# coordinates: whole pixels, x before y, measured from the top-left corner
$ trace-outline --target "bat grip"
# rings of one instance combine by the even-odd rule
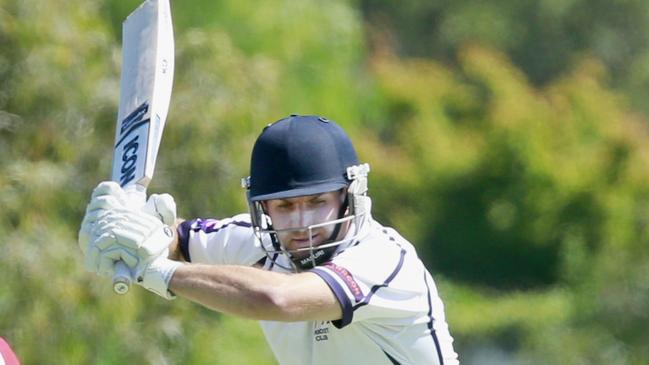
[[[130,270],[126,264],[122,261],[116,262],[114,267],[115,271],[113,278],[113,289],[116,294],[124,295],[128,292],[133,281]]]
[[[113,290],[116,294],[123,295],[128,292],[133,281],[132,273],[129,268],[122,260],[115,262],[114,267],[115,273],[113,277]],[[132,184],[124,187],[124,190],[129,198],[130,208],[135,209],[139,209],[145,204],[146,198],[146,187],[139,184]]]

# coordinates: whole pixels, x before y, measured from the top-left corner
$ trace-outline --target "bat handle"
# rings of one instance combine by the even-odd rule
[[[128,292],[133,281],[132,273],[129,268],[121,259],[114,264],[114,268],[115,272],[113,278],[113,290],[116,294],[123,295]],[[146,204],[146,187],[137,183],[125,186],[124,189],[129,199],[131,209],[139,209]]]
[[[130,270],[126,264],[122,261],[116,262],[114,267],[115,271],[113,278],[113,289],[116,294],[124,295],[124,294],[128,293],[131,284],[133,280],[131,276]]]

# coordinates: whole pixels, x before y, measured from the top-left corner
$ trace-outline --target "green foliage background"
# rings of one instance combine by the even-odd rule
[[[290,113],[319,113],[339,122],[352,134],[362,159],[372,164],[370,187],[377,219],[400,230],[416,245],[437,280],[460,358],[465,364],[649,364],[649,252],[649,142],[646,99],[649,86],[649,3],[641,1],[422,1],[335,0],[215,1],[198,0],[172,3],[176,40],[176,74],[170,112],[151,192],[169,192],[177,198],[180,216],[227,216],[247,209],[238,180],[247,174],[250,146],[263,126]],[[119,90],[121,22],[140,1],[113,0],[49,2],[30,0],[0,0],[0,271],[0,335],[12,344],[24,364],[274,364],[257,323],[211,312],[182,299],[167,303],[137,288],[125,297],[115,297],[106,281],[85,273],[75,238],[91,188],[108,177]]]

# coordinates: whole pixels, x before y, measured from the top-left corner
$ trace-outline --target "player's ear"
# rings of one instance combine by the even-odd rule
[[[342,217],[350,213],[350,207],[347,198],[348,198],[347,189],[348,188],[343,188],[338,191],[338,198],[340,203],[339,216],[340,217]]]
[[[347,188],[341,188],[339,191],[339,198],[342,204],[343,203],[344,203],[347,197]]]
[[[338,196],[341,206],[347,206],[347,211],[349,207],[349,204],[347,204],[347,188],[343,188],[339,190],[339,196]]]

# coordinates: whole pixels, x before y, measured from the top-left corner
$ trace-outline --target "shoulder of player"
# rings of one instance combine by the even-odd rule
[[[333,258],[331,262],[323,265],[321,270],[327,270],[335,277],[339,277],[346,283],[358,283],[367,289],[377,285],[382,287],[389,283],[388,288],[383,290],[395,291],[417,295],[424,293],[425,288],[422,284],[423,274],[422,276],[423,265],[412,245],[395,231],[378,225],[373,227],[372,231],[355,244],[349,247]],[[357,287],[350,284],[349,287]]]
[[[371,221],[368,234],[364,236],[357,246],[361,247],[365,249],[375,251],[379,248],[386,250],[393,250],[397,252],[404,250],[409,251],[413,250],[412,244],[394,229],[389,227],[384,226],[375,221]]]
[[[392,266],[408,253],[412,253],[411,257],[416,257],[413,246],[393,229],[384,227],[378,223],[372,222],[367,233],[360,238],[334,257],[334,262],[344,263],[346,265],[364,265],[369,264],[373,266]]]

